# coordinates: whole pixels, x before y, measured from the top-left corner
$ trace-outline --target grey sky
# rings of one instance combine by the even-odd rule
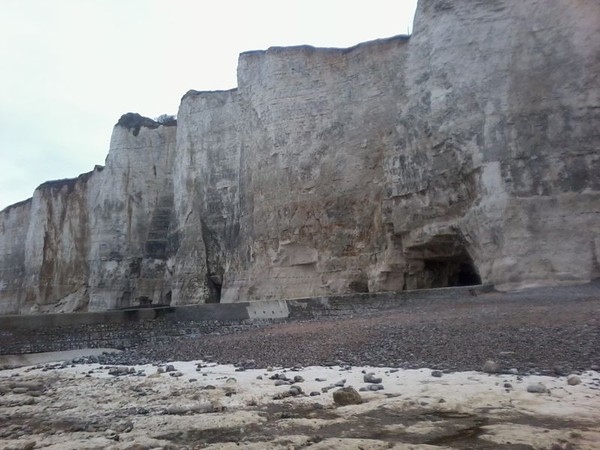
[[[181,96],[189,89],[204,90],[228,89],[236,86],[237,57],[240,52],[277,46],[306,44],[328,47],[347,47],[366,40],[406,33],[411,30],[416,0],[376,0],[364,1],[312,0],[194,1],[188,0],[0,0],[0,209],[31,196],[35,187],[47,180],[74,177],[104,163],[113,126],[122,114],[130,111],[153,117],[166,113],[176,114]]]

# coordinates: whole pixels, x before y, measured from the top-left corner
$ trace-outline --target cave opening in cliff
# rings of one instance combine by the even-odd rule
[[[416,259],[422,262],[420,266],[422,271],[417,277],[416,288],[434,288],[468,286],[480,285],[482,281],[474,261],[469,252],[466,240],[460,231],[451,229],[435,235],[409,248]]]
[[[428,259],[424,260],[424,272],[426,287],[429,288],[471,286],[481,285],[481,278],[472,259],[465,250],[457,254],[442,258]]]
[[[476,269],[474,263],[470,257],[466,262],[461,263],[457,277],[457,286],[473,286],[483,284],[480,276]]]
[[[221,277],[217,276],[208,276],[209,297],[206,303],[220,303],[221,299],[222,285]]]

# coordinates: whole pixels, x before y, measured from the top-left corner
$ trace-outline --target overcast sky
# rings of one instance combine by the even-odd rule
[[[74,177],[104,163],[113,126],[122,114],[130,111],[154,118],[163,113],[176,114],[180,99],[188,89],[203,90],[229,89],[236,86],[237,57],[240,52],[278,46],[307,44],[328,47],[348,47],[363,41],[411,32],[416,0],[377,0],[363,1],[333,0],[239,0],[198,1],[187,0],[0,0],[0,208],[30,197],[37,186],[47,180]]]

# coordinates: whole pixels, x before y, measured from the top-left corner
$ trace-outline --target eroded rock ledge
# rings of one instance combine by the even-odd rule
[[[0,314],[45,311],[101,310],[144,303],[183,304],[278,299],[356,292],[371,292],[486,283],[507,287],[587,281],[600,276],[600,145],[599,28],[600,4],[592,0],[569,4],[539,0],[483,2],[420,0],[411,39],[401,36],[361,44],[348,49],[278,48],[240,54],[236,90],[187,93],[182,100],[176,123],[162,124],[135,114],[124,115],[114,129],[106,165],[73,180],[45,183],[36,190],[32,199],[0,211]]]

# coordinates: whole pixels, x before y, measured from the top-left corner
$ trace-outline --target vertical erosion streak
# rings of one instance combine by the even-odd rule
[[[201,224],[202,238],[205,244],[205,251],[206,275],[207,285],[209,289],[209,298],[207,299],[207,303],[220,303],[221,295],[223,271],[223,253],[217,237],[213,231],[209,229],[204,220],[200,219]]]

